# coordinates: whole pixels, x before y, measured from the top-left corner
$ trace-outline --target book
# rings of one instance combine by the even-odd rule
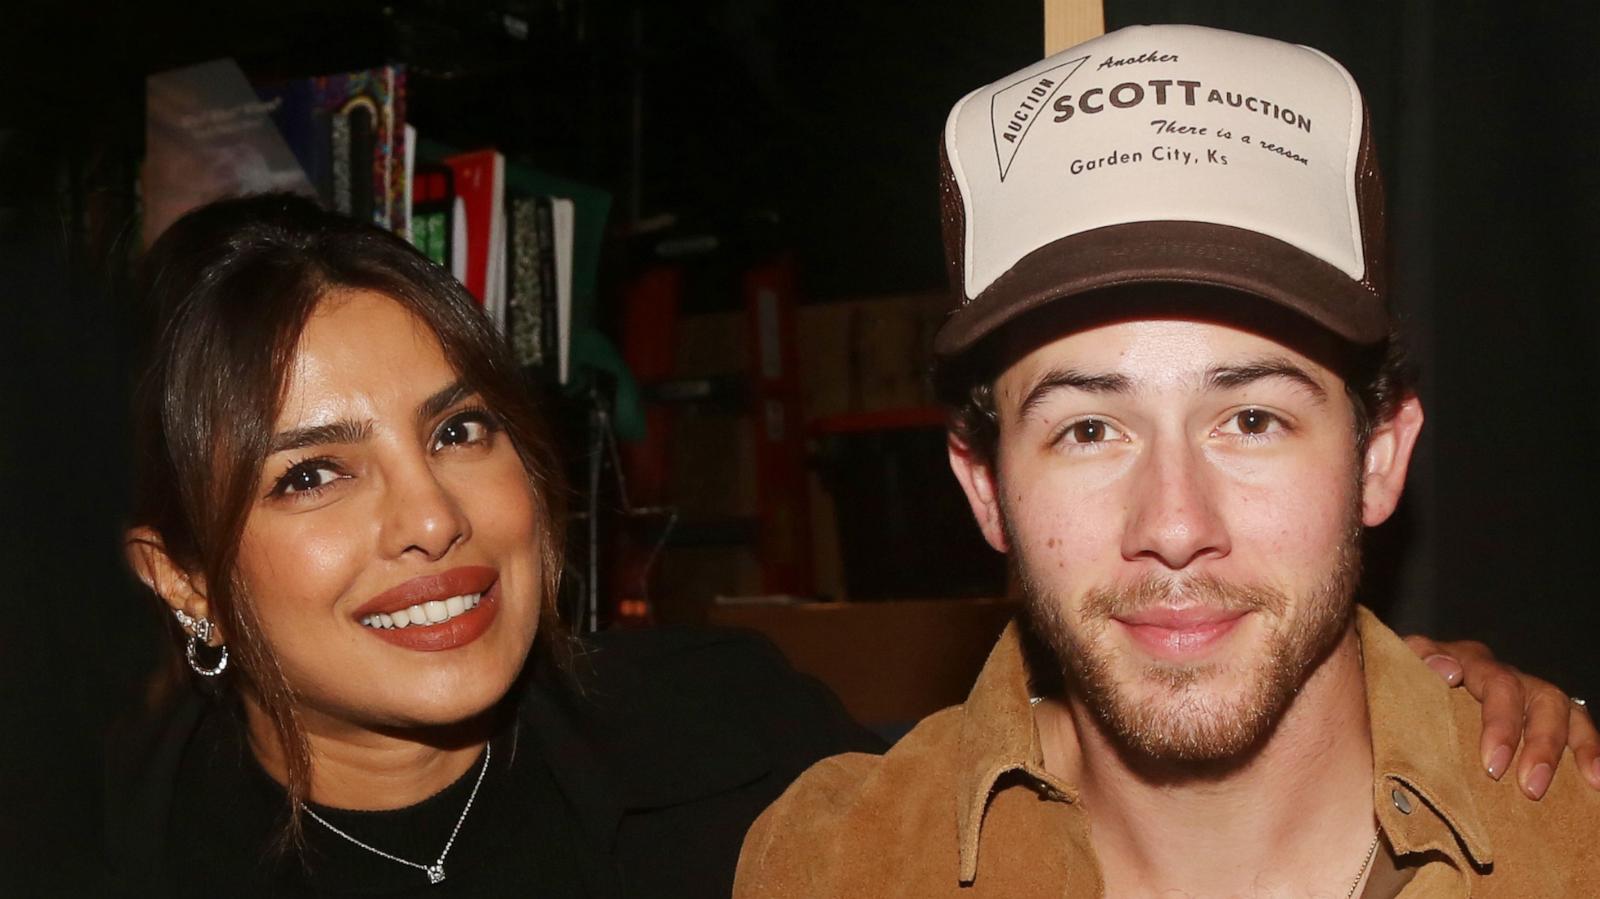
[[[413,178],[411,224],[412,242],[427,257],[441,266],[453,269],[453,216],[456,204],[453,172],[447,165],[422,163],[417,165]]]
[[[315,195],[317,190],[274,120],[281,102],[259,97],[235,61],[222,59],[149,76],[146,81],[146,156],[142,176],[143,236],[147,246],[176,219],[189,210],[227,196],[275,191]]]
[[[498,325],[503,319],[503,301],[495,309],[495,301],[503,298],[503,283],[496,287],[491,280],[493,272],[503,272],[504,248],[504,157],[492,148],[447,156],[443,162],[453,170],[456,194],[464,209],[465,249],[465,269],[461,281]]]
[[[544,363],[552,369],[551,376],[559,378],[559,333],[556,256],[553,216],[553,197],[541,196],[536,199],[535,212],[540,290],[540,318],[547,325],[541,330],[541,356]]]
[[[508,252],[505,198],[503,192],[496,194],[496,202],[491,230],[488,266],[486,279],[484,308],[492,323],[504,334],[507,329],[507,286]]]
[[[573,318],[573,267],[576,204],[568,197],[514,195],[508,198],[509,216],[506,337],[521,365],[543,368],[546,376],[562,384],[570,383]]]
[[[611,195],[592,186],[498,158],[494,168],[501,178],[498,236],[489,248],[463,252],[462,244],[475,245],[473,230],[493,225],[493,206],[473,225],[473,203],[462,183],[467,161],[486,171],[483,159],[499,157],[491,149],[462,154],[454,148],[424,139],[417,144],[420,158],[450,163],[456,173],[458,200],[469,211],[455,219],[458,238],[452,247],[458,256],[458,274],[527,364],[541,366],[551,380],[567,385],[597,369],[613,374],[618,384],[620,421],[643,420],[632,384],[618,356],[595,325],[597,275]],[[535,232],[538,236],[538,280],[533,280],[529,240],[517,236],[516,198],[534,198]],[[536,282],[541,312],[536,318],[529,307]],[[521,233],[526,234],[527,204],[523,204]]]
[[[416,160],[416,150],[417,132],[414,126],[405,123],[402,130],[404,139],[403,154],[404,163],[402,173],[403,184],[401,201],[404,211],[404,225],[394,230],[398,235],[407,240],[411,240],[411,219],[414,202],[413,194]]]
[[[545,326],[543,302],[544,285],[541,276],[538,215],[539,198],[515,194],[508,198],[508,227],[507,338],[518,364],[524,367],[543,367],[547,359],[544,350]]]
[[[452,196],[449,222],[450,226],[450,269],[453,276],[464,285],[467,277],[468,259],[468,240],[466,206],[462,197],[457,194]]]
[[[407,171],[408,144],[412,134],[405,124],[405,67],[392,65],[359,71],[255,84],[259,99],[272,105],[272,117],[326,206],[343,213],[368,220],[402,235],[408,234]]]
[[[571,366],[571,337],[573,330],[573,271],[576,210],[574,201],[569,198],[555,197],[551,201],[556,280],[556,307],[557,381],[563,385],[569,382]]]
[[[609,193],[593,186],[524,165],[508,163],[506,167],[506,183],[509,189],[527,195],[569,198],[575,206],[572,263],[572,301],[573,333],[596,331],[599,264],[611,199]]]

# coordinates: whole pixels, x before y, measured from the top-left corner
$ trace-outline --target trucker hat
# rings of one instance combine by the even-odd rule
[[[1040,306],[1120,285],[1158,283],[1209,285],[1284,305],[1356,344],[1376,343],[1388,334],[1383,189],[1365,106],[1351,75],[1331,57],[1305,46],[1198,26],[1157,25],[1123,28],[1064,51],[966,95],[950,112],[941,144],[942,210],[946,256],[957,304],[935,337],[936,356],[956,357],[1003,325]]]

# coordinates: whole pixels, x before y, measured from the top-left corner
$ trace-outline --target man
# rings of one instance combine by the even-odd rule
[[[1548,790],[1542,808],[1520,799],[1516,781],[1483,776],[1475,703],[1451,692],[1355,599],[1362,528],[1379,525],[1395,511],[1423,416],[1387,312],[1382,187],[1360,94],[1346,71],[1316,50],[1204,28],[1162,26],[1122,30],[1059,54],[969,95],[952,110],[944,137],[946,248],[961,302],[935,339],[941,390],[952,408],[950,459],[988,542],[1009,555],[1029,613],[1002,636],[965,705],[928,718],[884,757],[842,756],[817,764],[751,828],[741,859],[735,896],[1600,896],[1600,803],[1570,759],[1528,771],[1521,786]],[[1512,764],[1504,753],[1487,761],[1495,776]]]

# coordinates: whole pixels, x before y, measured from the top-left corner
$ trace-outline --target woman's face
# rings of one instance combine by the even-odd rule
[[[432,330],[394,301],[378,293],[346,289],[329,294],[312,315],[299,341],[270,450],[244,530],[238,563],[241,582],[311,729],[414,727],[458,723],[487,709],[505,694],[531,648],[543,599],[537,501],[519,456],[495,417],[449,365]]]

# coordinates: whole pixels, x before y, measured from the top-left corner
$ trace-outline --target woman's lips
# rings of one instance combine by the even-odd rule
[[[438,623],[413,624],[403,627],[377,627],[362,625],[363,630],[390,644],[415,651],[432,652],[454,649],[472,643],[486,632],[497,615],[501,593],[500,583],[497,579],[482,595],[477,605]]]
[[[1189,661],[1209,651],[1237,626],[1249,610],[1243,610],[1190,607],[1180,609],[1158,607],[1114,618],[1137,644],[1151,655],[1170,661]]]
[[[438,651],[452,649],[473,642],[486,631],[496,616],[501,592],[497,569],[485,566],[463,566],[438,573],[414,578],[383,592],[355,610],[354,617],[363,630],[393,645],[419,651]]]
[[[484,593],[496,582],[498,571],[489,566],[462,566],[442,572],[413,578],[383,592],[356,609],[352,615],[358,620],[373,614],[394,612],[431,601],[444,601],[451,597]]]

